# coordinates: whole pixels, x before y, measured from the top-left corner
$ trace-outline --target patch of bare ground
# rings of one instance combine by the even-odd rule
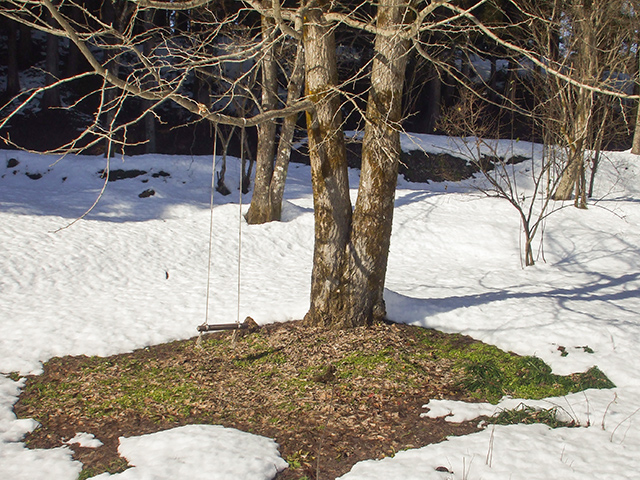
[[[453,424],[440,419],[419,418],[428,399],[472,399],[460,386],[459,373],[447,358],[440,358],[429,345],[445,334],[404,325],[384,324],[344,331],[330,331],[304,327],[298,321],[266,326],[233,338],[232,331],[205,335],[200,347],[192,340],[170,343],[106,358],[73,357],[55,358],[46,364],[42,375],[30,378],[14,410],[19,417],[36,418],[42,425],[26,438],[27,445],[34,448],[50,448],[59,446],[79,432],[93,433],[104,445],[96,449],[73,446],[74,457],[84,464],[83,477],[106,471],[121,471],[128,465],[118,454],[119,437],[140,435],[192,423],[218,424],[273,438],[290,467],[278,475],[277,480],[301,479],[333,479],[347,472],[358,461],[392,456],[399,451],[441,441],[452,435],[464,435],[477,430],[476,422]],[[454,342],[474,342],[469,337],[455,336]]]

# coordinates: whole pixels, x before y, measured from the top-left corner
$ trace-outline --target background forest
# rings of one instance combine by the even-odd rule
[[[291,145],[292,135],[306,137],[303,109],[310,107],[303,99],[305,13],[317,7],[316,3],[194,0],[173,2],[116,0],[31,2],[3,1],[0,19],[2,26],[0,96],[2,103],[0,130],[7,146],[44,151],[82,151],[94,153],[212,153],[215,124],[220,147],[240,156],[240,126],[246,126],[245,155],[249,163],[257,158],[258,131],[283,139],[283,145]],[[409,42],[402,82],[402,112],[396,129],[418,133],[450,133],[475,135],[479,127],[496,137],[540,140],[582,151],[630,147],[636,119],[638,60],[638,22],[635,1],[594,2],[587,0],[531,2],[526,0],[448,1],[403,2],[407,9],[394,34]],[[376,37],[381,31],[375,26],[376,6],[373,2],[334,2],[320,7],[335,39],[336,86],[345,130],[363,129]],[[485,108],[475,124],[447,123],[451,113],[481,105]],[[295,133],[277,124],[291,112]],[[26,125],[42,125],[35,136]],[[247,178],[253,167],[247,164]]]

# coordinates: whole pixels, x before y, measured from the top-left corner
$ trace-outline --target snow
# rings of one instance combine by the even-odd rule
[[[77,444],[82,447],[89,448],[98,448],[104,444],[99,440],[92,434],[84,432],[79,432],[72,438],[65,443],[70,444]]]
[[[359,462],[342,479],[458,479],[639,478],[637,453],[640,449],[640,370],[637,350],[640,342],[640,181],[637,157],[625,152],[609,152],[598,173],[594,204],[586,211],[561,207],[546,220],[534,249],[544,255],[535,266],[522,269],[520,258],[521,231],[517,213],[506,201],[482,195],[475,187],[483,182],[479,178],[457,183],[412,184],[399,179],[385,296],[389,315],[395,321],[466,334],[516,353],[540,356],[559,374],[584,371],[595,364],[617,385],[616,389],[583,392],[537,402],[506,398],[499,406],[425,400],[424,416],[445,416],[448,421],[468,419],[524,404],[548,408],[554,406],[582,427],[553,429],[540,425],[492,426],[474,434],[399,453],[392,458]],[[41,372],[45,360],[67,354],[108,355],[195,335],[206,314],[210,219],[211,157],[149,155],[111,160],[109,167],[145,170],[145,175],[109,183],[98,205],[82,220],[64,229],[93,205],[104,184],[97,172],[107,167],[104,158],[80,156],[54,157],[0,150],[0,388],[0,479],[76,479],[82,465],[72,460],[69,446],[48,450],[29,450],[21,438],[37,424],[32,420],[17,420],[11,410],[25,381],[8,378],[11,371],[23,375]],[[313,241],[313,216],[309,166],[291,164],[282,222],[252,227],[241,222],[238,189],[238,164],[230,159],[226,179],[234,193],[228,197],[214,196],[208,323],[228,323],[249,315],[261,324],[301,318],[308,309]],[[102,474],[96,478],[150,479],[203,478],[269,479],[286,466],[272,440],[218,426],[193,425],[120,441],[120,452],[134,467],[116,475]],[[414,135],[403,138],[403,148],[450,152],[460,145],[443,137]],[[524,142],[498,142],[494,147],[505,154],[540,155],[541,147]],[[518,186],[525,195],[531,187],[526,162],[517,166]],[[79,432],[78,442],[100,441],[100,432]],[[356,198],[358,171],[349,171]],[[251,195],[243,196],[241,210],[246,212]],[[147,199],[137,196],[149,188],[156,193]],[[20,161],[15,168],[6,167],[11,157]],[[34,181],[26,173],[43,175]]]
[[[240,478],[263,479],[273,478],[280,470],[286,468],[287,464],[278,454],[277,445],[273,440],[232,429],[208,425],[188,425],[167,431],[130,438],[120,438],[119,453],[135,466],[118,474],[110,475],[106,472],[93,478],[98,479],[112,478],[122,480],[167,478],[172,479],[201,479],[232,480]]]

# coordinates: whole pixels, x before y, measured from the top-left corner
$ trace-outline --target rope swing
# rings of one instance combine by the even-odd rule
[[[240,319],[241,281],[242,236],[242,225],[243,221],[242,212],[242,193],[244,169],[243,170],[244,158],[245,126],[241,127],[240,172],[239,187],[238,240],[237,283],[237,314],[235,323],[215,324],[209,324],[209,311],[211,284],[212,254],[213,244],[213,220],[216,162],[216,152],[218,133],[218,124],[215,124],[211,182],[210,213],[209,243],[206,294],[205,318],[203,323],[196,328],[199,333],[197,342],[199,346],[201,340],[202,334],[206,332],[228,330],[232,330],[247,329],[256,326],[255,322],[249,317],[241,324]]]

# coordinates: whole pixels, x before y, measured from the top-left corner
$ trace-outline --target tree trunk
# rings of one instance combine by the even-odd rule
[[[631,153],[636,155],[640,155],[640,100],[637,105],[636,120],[634,133],[632,146]],[[638,53],[638,73],[636,81],[640,84],[640,53]]]
[[[80,73],[83,68],[85,68],[82,62],[83,56],[77,46],[70,40],[66,40],[68,43],[68,48],[66,60],[63,64],[65,68],[65,76],[68,78],[72,77]],[[81,24],[82,20],[82,11],[74,5],[67,5],[67,13],[77,24]]]
[[[441,74],[435,66],[431,68],[435,76],[429,81],[427,87],[429,94],[429,102],[424,108],[424,131],[428,133],[433,133],[436,129],[440,117],[442,86]]]
[[[116,106],[117,101],[116,101],[118,92],[116,87],[106,84],[102,87],[105,89],[104,94],[104,105],[103,107],[106,111],[103,122],[103,127],[107,133],[105,140],[105,147],[104,158],[112,158],[116,152],[116,146],[117,140],[114,135],[113,130],[116,125],[117,114],[120,110]],[[107,67],[111,76],[117,78],[119,74],[119,67],[115,61],[111,61]]]
[[[567,143],[568,159],[553,197],[554,200],[563,201],[572,199],[574,194],[576,199],[584,198],[584,184],[581,180],[581,176],[584,171],[585,153],[587,147],[594,102],[594,94],[580,87],[574,99],[571,95],[565,96],[567,104],[564,111],[571,109],[575,112],[575,119],[566,127],[565,139]],[[574,102],[573,106],[569,102]]]
[[[595,103],[595,96],[593,92],[581,87],[567,86],[569,93],[561,98],[565,99],[566,104],[562,106],[565,112],[573,112],[575,118],[562,127],[569,153],[566,165],[553,197],[554,200],[570,200],[575,193],[575,203],[577,207],[586,208],[586,184],[584,180],[585,162],[585,152],[589,147],[589,139]],[[598,50],[591,15],[591,2],[585,2],[574,5],[574,35],[580,36],[576,43],[576,53],[573,65],[580,79],[588,82],[593,78],[597,77],[597,56]]]
[[[634,133],[632,146],[631,153],[636,155],[640,155],[640,102],[638,102],[635,129]]]
[[[272,139],[268,146],[271,156],[257,154],[256,176],[254,183],[254,191],[250,207],[246,217],[248,224],[260,224],[272,221],[280,221],[284,191],[291,151],[291,146],[298,117],[297,113],[284,118],[280,131],[280,136],[276,153],[275,166],[273,162],[273,150],[275,142],[275,128],[272,136],[263,140],[266,145],[268,139]],[[304,79],[304,51],[302,43],[299,43],[288,86],[287,100],[289,106],[299,99]],[[258,147],[260,153],[262,136],[259,133]],[[261,168],[260,161],[269,162]]]
[[[386,314],[383,296],[393,217],[398,170],[401,152],[400,137],[403,88],[407,59],[408,43],[396,36],[377,35],[374,60],[372,65],[371,88],[368,99],[359,191],[353,218],[353,224],[349,290],[352,296],[350,303],[352,307],[351,318],[355,324],[369,323],[383,318]],[[395,29],[405,21],[406,4],[392,0],[381,0],[378,7],[377,24],[380,29]]]
[[[273,173],[275,148],[276,124],[275,119],[257,125],[258,136],[256,156],[256,169],[252,201],[246,217],[248,224],[254,224],[264,223],[270,220],[270,186]],[[274,47],[272,43],[266,49],[260,63],[261,71],[262,111],[272,110],[276,107],[277,97],[277,67],[274,55]],[[263,15],[262,20],[262,39],[268,38],[275,25]]]
[[[7,100],[19,94],[20,90],[19,72],[18,63],[18,24],[12,20],[6,18],[6,23],[8,27],[8,46],[7,79],[6,90]]]
[[[308,324],[333,328],[349,328],[371,324],[385,316],[383,294],[390,240],[398,166],[400,157],[399,125],[401,118],[401,103],[408,48],[407,42],[395,36],[377,35],[375,45],[376,52],[372,66],[371,85],[367,107],[361,176],[357,203],[352,217],[349,197],[346,162],[338,99],[329,90],[336,80],[333,38],[317,17],[310,17],[311,22],[305,32],[305,54],[307,58],[307,93],[314,97],[317,105],[315,118],[308,118],[316,226],[310,309],[305,318]],[[407,6],[382,0],[378,6],[377,26],[387,31],[402,24]]]
[[[149,100],[143,100],[141,103],[143,111],[147,111],[144,118],[145,134],[145,139],[147,142],[145,146],[145,153],[157,153],[156,120],[155,116],[151,110],[153,106],[153,102]],[[144,28],[151,31],[154,27],[154,10],[148,10],[144,12]],[[151,36],[144,44],[143,51],[145,56],[150,57],[153,51],[154,44]],[[148,81],[146,86],[149,88],[153,86],[152,81]]]
[[[47,73],[45,83],[48,86],[57,82],[60,76],[59,65],[59,41],[57,36],[50,34],[47,35],[46,58],[46,67]],[[43,94],[42,105],[43,108],[58,107],[61,105],[60,94],[60,90],[58,86],[45,90]],[[50,16],[48,21],[51,26],[58,27],[57,22],[52,18]]]
[[[338,82],[334,30],[325,22],[320,7],[308,9],[303,33],[306,71],[306,94],[315,104],[314,110],[307,113],[307,127],[314,202],[315,239],[311,287],[311,307],[305,318],[310,325],[332,325],[341,326],[341,321],[347,321],[340,315],[345,299],[345,288],[344,270],[351,226],[351,204],[349,194],[347,162],[339,98],[334,90]]]
[[[20,35],[18,45],[18,63],[20,69],[26,69],[34,64],[33,53],[32,31],[31,28],[24,24],[20,24],[19,29]]]
[[[553,195],[553,199],[557,201],[565,201],[573,198],[573,194],[576,189],[576,185],[580,170],[580,164],[583,160],[580,159],[580,152],[571,147],[571,154],[561,175],[561,178]]]
[[[276,160],[270,187],[270,220],[275,220],[279,221],[281,217],[283,197],[292,147],[292,142],[299,114],[294,114],[284,118],[281,128]],[[289,106],[299,99],[304,79],[304,51],[302,43],[298,45],[296,57],[288,89],[287,102]]]

